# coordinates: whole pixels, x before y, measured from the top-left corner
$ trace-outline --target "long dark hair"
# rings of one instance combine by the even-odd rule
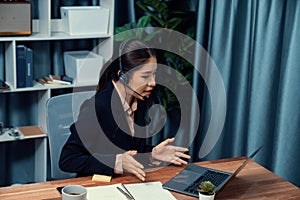
[[[109,81],[113,80],[117,81],[120,77],[119,69],[122,76],[126,73],[130,71],[137,70],[140,66],[144,64],[152,57],[156,57],[155,51],[149,47],[146,43],[136,39],[132,39],[124,41],[120,44],[118,49],[114,51],[114,54],[111,60],[106,63],[103,67],[100,73],[100,78],[96,89],[97,93],[103,90],[107,85]]]

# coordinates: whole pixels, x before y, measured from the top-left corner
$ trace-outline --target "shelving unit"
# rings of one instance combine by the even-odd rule
[[[112,56],[113,46],[114,6],[114,0],[104,0],[92,1],[95,6],[101,6],[110,10],[109,17],[109,24],[107,34],[70,36],[63,32],[62,19],[51,19],[51,9],[59,9],[50,7],[54,5],[50,0],[33,0],[32,3],[37,11],[37,17],[33,17],[32,24],[32,35],[28,36],[22,36],[0,37],[0,45],[3,49],[3,53],[1,52],[0,58],[2,57],[4,61],[4,66],[0,65],[0,76],[2,71],[4,80],[10,87],[9,91],[0,92],[0,102],[6,102],[0,106],[0,120],[15,127],[38,126],[46,133],[46,101],[53,96],[63,93],[71,93],[73,88],[81,88],[94,89],[97,83],[95,82],[90,82],[82,84],[76,84],[57,86],[45,86],[37,82],[34,83],[33,87],[21,88],[17,88],[16,49],[17,45],[24,45],[32,49],[33,53],[33,61],[34,79],[43,77],[53,73],[55,63],[52,61],[54,56],[63,57],[63,51],[72,50],[90,50],[104,57],[104,63]],[[33,182],[45,181],[47,177],[47,137],[37,137],[35,140],[35,173]],[[64,75],[63,65],[55,68],[59,73],[54,75]],[[22,109],[23,118],[16,120],[10,120],[10,119],[18,118],[20,106]],[[22,101],[25,99],[30,102],[30,109],[27,104],[22,106]],[[3,113],[9,113],[10,116],[8,120]],[[52,49],[57,45],[62,48],[56,49]],[[11,98],[16,98],[12,103],[10,100]],[[27,117],[26,113],[31,113]],[[81,43],[85,43],[83,46]]]

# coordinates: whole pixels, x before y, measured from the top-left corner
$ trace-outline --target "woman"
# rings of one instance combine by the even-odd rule
[[[146,134],[149,122],[146,115],[151,93],[156,85],[155,78],[157,67],[157,61],[155,52],[144,43],[138,40],[129,40],[122,43],[119,48],[118,59],[108,64],[99,81],[96,94],[93,98],[84,103],[77,121],[70,126],[71,134],[62,150],[59,164],[61,169],[64,171],[76,173],[80,176],[82,175],[103,174],[110,175],[121,174],[125,171],[133,174],[138,178],[144,182],[146,175],[144,171],[144,167],[159,165],[162,161],[179,165],[188,163],[183,159],[188,159],[191,157],[185,153],[189,149],[170,145],[174,140],[174,138],[165,140],[155,147],[148,144],[149,139]]]

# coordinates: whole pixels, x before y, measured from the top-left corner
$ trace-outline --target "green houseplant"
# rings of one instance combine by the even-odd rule
[[[115,41],[121,42],[125,40],[135,38],[143,40],[148,43],[155,44],[168,44],[164,46],[165,50],[156,49],[159,63],[171,67],[183,76],[177,76],[171,79],[164,79],[171,88],[181,88],[188,84],[192,85],[194,66],[183,58],[192,56],[194,52],[195,25],[196,23],[195,11],[187,6],[191,0],[183,0],[179,2],[175,0],[136,0],[136,10],[143,14],[137,15],[136,22],[131,22],[115,28]],[[157,85],[155,100],[156,102],[164,107],[167,113],[168,118],[163,130],[164,137],[173,137],[177,130],[181,115],[180,110],[185,108],[180,107],[177,97],[170,89],[159,85]],[[169,32],[176,31],[188,36],[184,38],[180,38],[180,42],[173,43],[168,41],[168,34],[164,34]],[[171,51],[175,48],[178,49],[180,56],[176,55]],[[191,104],[185,103],[183,104],[188,106]],[[148,31],[154,28],[152,32]],[[184,79],[180,79],[180,77],[184,77]],[[158,74],[157,77],[161,77]],[[159,118],[157,121],[161,121]]]
[[[201,182],[197,190],[199,193],[199,200],[213,200],[215,196],[215,191],[214,193],[215,187],[215,186],[212,182],[208,181],[204,181],[202,182]]]
[[[183,33],[192,39],[190,40],[185,38],[180,41],[180,43],[173,44],[169,43],[169,49],[178,48],[182,57],[186,57],[194,52],[193,42],[192,38],[195,38],[195,12],[185,7],[184,5],[188,5],[189,0],[183,0],[180,5],[177,0],[138,0],[135,7],[145,14],[138,18],[136,23],[134,22],[125,24],[122,26],[115,28],[115,40],[120,42],[129,39],[135,38],[143,40],[150,43],[156,43],[160,42],[165,43],[160,36],[161,30],[160,28],[155,31],[150,33],[145,31],[146,29],[141,28],[151,27],[162,28],[165,30],[174,30]],[[183,75],[186,80],[192,85],[193,71],[193,66],[188,62],[177,55],[175,55],[169,51],[159,51],[158,54],[160,63],[170,66]],[[160,103],[168,110],[171,110],[178,106],[177,101],[173,94],[166,89],[162,89],[158,95]],[[170,80],[171,81],[170,85],[174,85],[178,83],[178,81]],[[127,31],[129,30],[136,30],[134,31]]]

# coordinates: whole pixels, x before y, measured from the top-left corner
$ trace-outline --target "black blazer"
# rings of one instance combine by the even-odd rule
[[[146,120],[147,101],[138,101],[138,108],[135,112],[134,117],[135,115],[134,122],[139,126],[135,126],[135,133],[134,137],[131,136],[129,127],[125,115],[121,101],[112,83],[109,83],[105,89],[87,101],[81,106],[81,110],[77,121],[70,126],[71,135],[62,149],[59,162],[59,166],[63,171],[75,173],[79,176],[87,175],[100,174],[113,175],[116,157],[116,154],[120,154],[130,150],[138,150],[138,155],[134,157],[146,167],[150,162],[149,155],[153,148],[150,144],[146,144],[152,139],[146,139],[146,135],[147,129],[145,128]]]

